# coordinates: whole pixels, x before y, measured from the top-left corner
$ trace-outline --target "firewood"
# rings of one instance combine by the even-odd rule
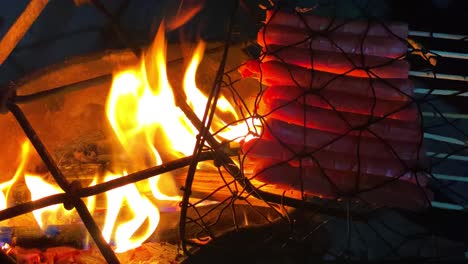
[[[41,230],[38,226],[24,226],[2,227],[0,229],[2,242],[6,242],[14,246],[18,246],[22,248],[38,248],[62,246],[68,246],[76,248],[84,248],[86,246],[87,235],[84,226],[80,224],[69,224],[67,225],[51,225],[47,227],[45,231]]]

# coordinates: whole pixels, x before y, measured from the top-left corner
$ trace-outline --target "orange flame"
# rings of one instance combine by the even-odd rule
[[[31,200],[34,201],[53,194],[64,193],[58,186],[51,184],[44,180],[41,176],[35,175],[31,175],[25,174],[25,181],[27,186],[31,193]],[[33,211],[33,214],[39,226],[42,230],[46,229],[48,224],[53,222],[64,217],[69,217],[73,211],[66,210],[62,204],[56,204]]]
[[[75,209],[69,210],[65,209],[62,204],[57,204],[35,210],[33,212],[34,217],[39,226],[43,230],[47,230],[48,225],[58,223],[56,222],[60,219],[62,222],[64,219],[70,222],[72,220],[71,216],[75,213]],[[25,173],[24,177],[27,186],[30,191],[31,195],[31,200],[34,201],[54,194],[63,193],[63,190],[55,183],[50,183],[44,180],[42,176],[38,175],[33,175]],[[95,198],[96,197],[92,196],[86,199],[86,204],[92,214],[94,210],[95,206]],[[97,178],[95,177],[89,186],[95,185]]]
[[[139,66],[129,68],[115,74],[106,105],[106,113],[112,129],[127,155],[128,168],[114,168],[114,171],[122,171],[122,174],[109,173],[104,177],[104,181],[126,176],[128,170],[132,172],[156,165],[162,164],[163,160],[191,155],[195,144],[197,130],[176,105],[173,89],[168,79],[166,64],[166,43],[164,26],[161,25],[151,46]],[[109,242],[115,242],[115,252],[123,252],[141,245],[156,229],[159,223],[160,215],[157,206],[141,192],[149,190],[155,199],[161,201],[180,201],[181,197],[177,193],[171,174],[167,173],[149,179],[141,184],[131,184],[106,192],[106,212],[102,232],[105,239]],[[13,178],[9,181],[0,184],[0,209],[6,208],[8,194],[13,184],[23,175],[27,186],[31,193],[31,199],[36,200],[54,194],[64,192],[55,184],[48,183],[40,176],[24,172],[31,146],[27,140],[22,147],[21,161]],[[250,119],[235,126],[227,126],[221,116],[229,116],[237,120],[238,118],[236,111],[227,98],[220,96],[217,105],[217,112],[214,117],[211,130],[214,131],[225,128],[215,136],[220,140],[239,140],[249,135],[249,127],[255,124],[254,120]],[[183,82],[184,90],[189,105],[201,120],[206,106],[207,98],[197,86],[195,80],[198,67],[202,60],[205,44],[201,41],[196,48],[186,70]],[[38,224],[42,229],[60,217],[68,217],[74,212],[65,210],[62,205],[54,205],[32,212]],[[86,199],[88,208],[92,214],[96,207],[96,196]],[[97,183],[96,176],[90,186]]]
[[[203,6],[205,1],[203,0],[181,0],[176,14],[173,19],[169,19],[168,24],[168,30],[172,30],[176,29],[185,24],[190,20],[196,15],[199,13]]]
[[[192,154],[198,132],[176,104],[175,96],[167,75],[166,60],[166,46],[164,26],[161,25],[151,46],[138,67],[127,69],[116,74],[108,98],[106,112],[110,123],[119,141],[128,155],[134,167],[125,169],[133,171],[155,165],[162,164],[164,158],[188,156]],[[108,241],[113,237],[118,249],[122,251],[139,246],[155,229],[159,221],[159,213],[157,208],[148,200],[139,194],[134,185],[128,185],[119,191],[112,191],[107,194],[109,203],[103,234]],[[206,106],[207,98],[198,88],[195,82],[196,73],[199,65],[202,60],[205,44],[201,41],[195,50],[185,73],[183,84],[188,103],[201,120]],[[180,201],[181,197],[177,193],[170,173],[150,178],[147,182],[154,198],[158,200],[173,201]],[[119,220],[119,212],[125,198],[136,218],[126,223]],[[218,100],[218,108],[221,113],[237,118],[235,109],[224,96]],[[248,134],[248,126],[243,123],[233,129],[224,131],[217,136],[225,139],[228,132],[237,137]],[[216,114],[212,127],[219,129],[227,124]],[[134,234],[144,220],[148,222],[146,231],[138,236]],[[141,211],[138,206],[145,204],[146,209]],[[108,175],[108,179],[118,177],[117,175]],[[167,191],[173,193],[168,196]]]
[[[156,206],[146,197],[142,196],[134,184],[131,184],[106,192],[108,203],[106,219],[104,227],[102,231],[103,235],[107,242],[112,241],[112,234],[115,228],[114,241],[117,246],[115,250],[117,252],[123,252],[141,245],[155,230],[159,222],[159,212]],[[133,218],[115,226],[116,221],[123,206],[125,199],[134,216]],[[143,233],[136,236],[133,235],[138,231],[145,221],[148,221],[147,226]],[[105,180],[106,181],[119,177],[114,175],[108,175]]]
[[[29,141],[27,141],[27,140],[23,142],[21,150],[21,158],[20,163],[13,177],[8,181],[1,183],[0,184],[0,210],[7,208],[7,199],[11,190],[11,188],[16,181],[22,176],[23,172],[23,171],[28,160],[30,150],[30,146]]]

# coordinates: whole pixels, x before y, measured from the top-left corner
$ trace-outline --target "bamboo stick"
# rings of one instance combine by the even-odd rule
[[[444,113],[428,112],[422,112],[422,116],[429,117],[438,118],[445,117],[443,118],[456,119],[468,119],[468,114],[454,113]]]
[[[431,50],[427,51],[429,52],[442,57],[459,59],[466,60],[468,60],[468,54],[464,53],[452,52],[436,50]]]
[[[468,82],[468,76],[457,75],[441,73],[430,72],[410,71],[408,73],[410,76],[426,78],[441,79],[449,80],[460,81]]]
[[[441,57],[458,59],[467,60],[468,60],[468,54],[464,53],[454,52],[445,51],[437,50],[428,50],[423,53],[430,56],[431,55],[436,55]],[[411,52],[417,52],[415,53],[420,54],[422,53],[421,49],[408,48],[408,51]]]
[[[417,31],[413,30],[409,30],[408,32],[408,36],[426,37],[430,38],[434,38],[452,40],[457,40],[468,41],[468,35],[455,34],[439,33],[435,32]]]
[[[463,161],[468,161],[468,156],[458,155],[453,155],[446,153],[440,153],[430,152],[426,152],[426,155],[432,158],[438,158],[454,160]]]
[[[468,97],[468,91],[466,92],[465,92],[458,90],[433,89],[421,88],[415,88],[414,91],[414,93],[420,94],[424,94],[439,95],[448,96],[453,95],[457,96]]]
[[[457,204],[446,203],[444,202],[432,201],[431,204],[432,207],[448,210],[452,210],[461,211],[465,210],[465,207]]]
[[[433,177],[439,180],[446,180],[453,181],[464,182],[468,182],[468,177],[462,176],[458,176],[443,174],[432,174]]]
[[[23,37],[48,3],[48,0],[31,0],[24,10],[7,32],[0,42],[0,64],[1,66],[11,53],[18,43]]]
[[[429,133],[424,133],[424,138],[439,141],[464,146],[468,143],[461,140],[455,138],[438,135]]]

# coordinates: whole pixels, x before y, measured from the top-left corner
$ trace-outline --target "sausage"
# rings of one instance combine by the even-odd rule
[[[411,174],[409,169],[415,166],[416,161],[412,160],[408,161],[400,161],[395,158],[391,159],[385,159],[360,155],[359,158],[355,153],[338,153],[320,149],[318,150],[300,145],[284,144],[277,141],[260,138],[256,138],[247,142],[242,145],[242,150],[248,158],[257,159],[267,159],[286,162],[295,167],[302,167],[319,166],[325,169],[330,169],[339,171],[358,172],[371,175],[375,175],[406,180],[411,180]]]
[[[260,102],[258,113],[268,118],[272,118],[298,125],[339,134],[359,135],[359,129],[362,129],[362,136],[369,137],[374,137],[373,133],[385,140],[396,140],[406,142],[419,142],[421,137],[420,122],[403,122],[398,120],[386,119],[381,119],[369,125],[369,116],[355,114],[351,113],[339,112],[312,107],[295,102],[291,102],[276,100],[268,104]]]
[[[257,41],[261,47],[265,47],[269,45],[284,46],[293,46],[297,48],[318,50],[338,53],[343,52],[353,54],[359,54],[392,58],[401,58],[405,56],[407,52],[407,43],[397,38],[358,35],[346,33],[340,33],[332,32],[324,34],[309,31],[305,29],[291,27],[279,25],[266,25],[258,32]]]
[[[421,158],[421,163],[424,156],[420,153],[418,143],[410,144],[392,140],[388,140],[384,142],[376,138],[372,137],[367,138],[349,135],[341,135],[315,129],[307,128],[273,119],[269,119],[264,129],[263,139],[274,141],[275,140],[290,145],[303,145],[312,150],[322,149],[326,151],[355,155],[357,155],[357,149],[359,146],[359,155],[373,157],[388,159],[417,160]]]
[[[346,33],[360,35],[366,34],[368,36],[393,37],[402,39],[406,39],[408,35],[408,26],[406,23],[396,22],[379,23],[374,21],[347,21],[340,19],[323,17],[310,14],[303,14],[279,10],[268,10],[266,13],[266,19],[265,21],[266,25],[281,25],[306,29],[314,31],[332,31],[338,33]]]
[[[292,47],[267,46],[265,49],[265,56],[262,62],[274,60],[290,64],[294,64],[302,67],[319,71],[342,75],[364,78],[385,78],[408,79],[409,65],[407,61],[373,56],[367,56],[334,52],[316,51],[307,49]]]
[[[432,193],[424,187],[407,181],[400,181],[378,176],[361,174],[357,185],[356,178],[356,174],[354,173],[326,169],[322,170],[315,166],[300,168],[294,167],[286,163],[276,162],[272,160],[265,160],[261,162],[257,162],[257,166],[254,171],[254,179],[267,183],[279,186],[281,188],[287,190],[294,189],[298,191],[304,190],[305,193],[323,198],[335,199],[354,192],[356,196],[364,200],[381,206],[396,207],[414,211],[419,211],[429,207],[428,201],[432,198]],[[358,185],[360,192],[355,193]]]
[[[296,86],[281,86],[273,85],[265,90],[262,96],[262,100],[267,104],[275,100],[290,101],[296,100],[297,102],[302,103],[319,108],[359,114],[364,115],[371,115],[379,117],[383,117],[400,120],[413,121],[419,119],[419,113],[414,103],[410,102],[389,101],[355,95],[351,93],[341,92],[337,92],[326,89],[316,91],[308,89],[306,90]]]
[[[391,101],[410,101],[413,93],[414,85],[409,79],[384,79],[386,80],[358,78],[344,76],[340,76],[323,72],[313,71],[294,65],[278,62],[280,61],[270,61],[261,63],[257,60],[250,60],[240,67],[239,71],[243,77],[254,77],[259,79],[263,84],[270,85],[295,86],[305,89],[321,89],[336,92],[343,92],[355,95]]]

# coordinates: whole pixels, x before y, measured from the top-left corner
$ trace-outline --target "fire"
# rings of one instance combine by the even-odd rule
[[[106,192],[107,201],[113,201],[108,203],[106,221],[102,233],[107,242],[111,242],[114,228],[115,230],[113,241],[117,247],[116,246],[115,252],[124,252],[142,244],[155,230],[159,222],[159,212],[156,206],[146,197],[142,195],[134,184],[131,184]],[[130,210],[134,217],[132,219],[120,224],[115,228],[116,221],[120,212],[124,205],[124,201],[126,201]],[[147,226],[143,233],[138,236],[133,236],[134,233],[138,231],[147,220]],[[115,175],[108,175],[105,180],[106,181],[119,177]]]
[[[15,182],[17,182],[19,178],[23,175],[23,171],[28,160],[29,155],[30,151],[30,146],[29,141],[24,141],[22,145],[21,152],[21,159],[17,169],[14,175],[10,180],[6,182],[0,183],[0,210],[7,208],[7,199],[11,190],[11,188]]]
[[[192,109],[200,120],[202,120],[207,102],[207,96],[203,94],[197,86],[195,81],[197,69],[201,61],[205,46],[204,42],[200,42],[196,48],[193,56],[187,68],[184,78],[184,91],[186,95],[188,104]],[[217,138],[223,140],[225,139],[239,141],[249,132],[248,128],[243,122],[239,125],[226,127],[227,123],[223,121],[219,114],[215,114],[213,119],[212,130],[218,130],[227,127],[217,134]],[[223,115],[232,116],[235,120],[239,120],[235,109],[232,104],[228,101],[226,97],[221,95],[217,102],[217,109]]]
[[[152,44],[138,67],[127,69],[116,74],[109,94],[106,110],[109,121],[117,137],[133,166],[125,169],[131,171],[139,170],[152,166],[162,164],[163,160],[191,155],[195,144],[197,131],[176,103],[174,92],[167,75],[166,60],[166,46],[164,25],[161,25]],[[115,223],[119,223],[114,235],[118,250],[126,250],[139,245],[156,229],[159,219],[158,209],[152,203],[137,192],[137,188],[133,185],[127,185],[125,190],[108,192],[108,200],[113,202],[108,205],[105,227],[103,233],[106,239],[111,239]],[[202,60],[205,44],[201,41],[197,46],[187,67],[183,82],[183,88],[187,99],[187,103],[201,120],[204,113],[208,97],[197,87],[195,80],[198,67]],[[150,178],[147,182],[154,198],[158,200],[173,201],[178,201],[182,198],[177,194],[170,173]],[[225,129],[217,135],[218,139],[225,139],[240,138],[248,133],[248,126],[244,123],[229,130]],[[221,115],[237,118],[236,110],[225,97],[220,97],[218,103],[218,109]],[[130,222],[120,222],[117,218],[124,199],[135,214],[135,218]],[[134,238],[133,234],[145,218],[148,222],[145,234]],[[221,129],[227,125],[217,113],[213,121],[213,130]],[[141,205],[145,205],[145,210],[139,211]],[[122,247],[123,240],[127,244]],[[117,177],[115,174],[107,177]]]
[[[65,209],[62,204],[56,204],[33,211],[34,218],[41,229],[45,231],[48,228],[49,224],[55,224],[58,219],[65,219],[71,222],[72,218],[70,217],[75,213],[75,209],[69,210]],[[25,172],[24,177],[27,186],[30,191],[31,195],[31,200],[34,201],[54,194],[63,193],[63,190],[55,183],[50,183],[43,179],[43,177],[39,175],[33,175]],[[87,207],[88,207],[91,213],[94,211],[95,205],[95,197],[93,196],[85,199]],[[89,186],[95,185],[97,180],[96,176]]]
[[[176,103],[174,92],[167,75],[166,60],[166,43],[164,26],[161,25],[151,46],[138,66],[130,67],[115,74],[106,105],[106,113],[110,124],[125,153],[128,163],[112,168],[114,172],[108,172],[101,181],[106,181],[127,175],[127,171],[132,172],[156,165],[160,165],[165,160],[191,155],[193,151],[198,131],[187,118]],[[102,227],[102,234],[107,241],[115,246],[115,252],[123,252],[141,245],[156,229],[159,223],[160,215],[158,208],[153,201],[181,201],[171,175],[167,173],[137,184],[131,184],[106,192],[106,211]],[[46,181],[42,176],[24,171],[28,161],[31,147],[26,140],[22,146],[21,161],[12,179],[0,184],[0,209],[7,208],[7,200],[11,187],[20,177],[24,176],[26,184],[31,193],[31,199],[36,200],[54,194],[63,192],[57,185]],[[251,119],[229,127],[222,117],[229,117],[234,120],[238,119],[235,107],[222,95],[217,102],[217,111],[214,116],[211,131],[216,133],[216,139],[239,141],[249,135],[249,129],[254,125],[255,121]],[[197,46],[187,67],[183,81],[183,91],[186,96],[187,103],[193,110],[200,120],[203,117],[208,97],[198,88],[195,80],[198,67],[202,60],[205,44],[201,41]],[[33,211],[37,224],[44,230],[48,224],[62,217],[69,217],[75,210],[67,211],[59,204]],[[96,210],[96,197],[90,197],[85,200],[91,213]],[[97,175],[89,186],[98,184]],[[151,193],[153,197],[149,199],[145,193]]]
[[[64,192],[57,185],[51,184],[44,180],[41,176],[25,174],[25,181],[27,186],[31,193],[31,200],[34,201],[47,196]],[[43,208],[33,211],[34,217],[39,226],[43,230],[47,230],[47,223],[52,223],[58,219],[65,217],[70,217],[72,211],[66,210],[61,203]]]

